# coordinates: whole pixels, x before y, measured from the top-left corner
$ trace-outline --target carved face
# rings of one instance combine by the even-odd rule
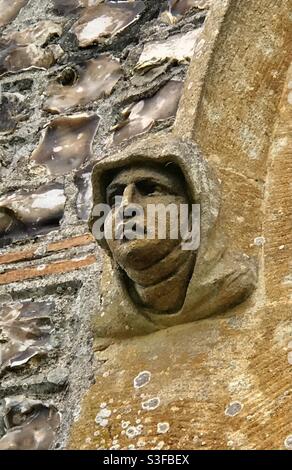
[[[98,337],[126,337],[150,333],[165,328],[202,319],[221,312],[243,301],[252,291],[256,284],[256,272],[254,261],[241,253],[230,249],[223,226],[219,219],[221,198],[219,181],[195,144],[186,140],[182,141],[169,134],[159,133],[137,141],[96,163],[92,175],[93,204],[89,226],[104,254],[102,279],[98,282],[102,301],[98,302],[94,323],[95,333]],[[117,220],[120,207],[138,204],[144,208],[153,203],[167,206],[188,204],[190,217],[187,225],[191,241],[188,236],[180,236],[176,238],[155,236],[151,239],[112,239],[107,236],[107,227],[112,228],[112,219]],[[134,222],[151,231],[147,212],[142,215],[123,217],[119,224],[125,227]],[[105,205],[106,199],[112,207],[105,221],[103,216],[110,209]],[[169,222],[167,229],[169,235],[173,225]],[[120,202],[116,206],[114,198],[120,196]]]
[[[181,204],[189,204],[184,182],[182,175],[177,171],[173,169],[173,165],[169,165],[169,168],[161,165],[157,166],[137,165],[127,167],[114,174],[106,189],[107,203],[112,207],[111,216],[107,218],[105,225],[112,223],[116,230],[123,230],[124,236],[120,239],[107,239],[107,243],[114,258],[121,267],[126,271],[130,278],[141,285],[149,282],[143,278],[142,270],[145,275],[148,270],[167,257],[180,246],[181,238],[178,230],[178,236],[174,239],[171,233],[171,217],[169,212],[165,211],[165,237],[160,238],[161,234],[157,219],[157,213],[149,217],[149,205],[162,204],[165,208],[171,204],[177,206],[179,215],[179,208]],[[164,271],[159,269],[154,273],[152,269],[152,282],[158,282],[160,277],[164,276]],[[128,239],[126,230],[133,231],[133,226],[138,236],[133,239]]]

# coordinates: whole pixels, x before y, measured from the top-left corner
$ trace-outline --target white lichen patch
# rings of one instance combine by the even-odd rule
[[[140,425],[136,426],[132,426],[128,427],[125,433],[128,438],[131,439],[132,439],[142,434],[143,429],[143,425]]]
[[[151,379],[151,373],[148,371],[144,371],[137,374],[139,375],[135,377],[133,382],[134,384],[134,388],[138,388],[136,389],[143,387],[149,383]]]
[[[231,417],[233,417],[237,415],[242,411],[243,405],[239,402],[232,402],[226,407],[225,411],[225,415]]]
[[[258,236],[260,237],[256,237],[254,240],[254,245],[260,247],[264,245],[266,241],[264,237],[262,236]]]
[[[122,429],[127,429],[130,425],[130,421],[125,421],[123,420],[121,424]]]
[[[157,433],[160,434],[164,434],[168,432],[170,428],[170,426],[168,422],[162,422],[157,424]]]
[[[101,408],[97,415],[96,414],[95,422],[102,427],[106,427],[108,425],[109,421],[109,419],[107,419],[111,416],[112,412],[109,409],[104,407],[105,408]]]
[[[156,398],[152,398],[144,402],[142,402],[142,409],[149,411],[154,410],[159,407],[160,403],[160,398],[158,397],[154,397]]]
[[[290,435],[285,439],[284,444],[285,448],[290,449],[288,450],[292,450],[292,435]]]

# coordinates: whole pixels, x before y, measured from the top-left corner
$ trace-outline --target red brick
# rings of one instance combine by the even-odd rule
[[[85,246],[93,242],[94,240],[93,236],[89,234],[86,234],[81,236],[77,236],[67,239],[52,243],[47,246],[47,253],[60,251],[66,249],[81,246]],[[27,261],[36,258],[37,254],[37,251],[41,245],[39,243],[35,248],[21,251],[7,253],[7,254],[0,255],[0,264],[8,264],[21,261]]]
[[[31,267],[22,269],[12,270],[9,271],[0,275],[0,285],[4,285],[15,282],[22,281],[39,277],[43,277],[55,274],[60,274],[80,269],[91,265],[96,262],[96,258],[93,254],[83,259],[76,259],[66,260],[55,262],[50,264],[42,265],[45,266],[41,270],[36,267]]]

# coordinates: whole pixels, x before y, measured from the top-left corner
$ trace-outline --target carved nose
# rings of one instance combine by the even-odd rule
[[[135,202],[135,197],[136,191],[135,184],[131,183],[125,187],[122,198],[122,206],[124,207],[129,205],[130,204]]]
[[[139,212],[139,209],[137,209],[138,197],[139,195],[135,184],[131,183],[125,187],[122,198],[120,209],[122,212],[122,217],[124,222],[135,217],[136,217]]]

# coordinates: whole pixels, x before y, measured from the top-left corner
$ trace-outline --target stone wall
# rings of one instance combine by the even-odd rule
[[[104,362],[103,358],[94,360],[90,325],[91,303],[85,301],[90,295],[97,302],[98,279],[102,276],[99,250],[88,232],[87,221],[90,205],[89,177],[93,162],[104,157],[119,143],[126,144],[135,133],[154,132],[172,126],[181,90],[180,82],[184,81],[190,58],[197,43],[196,33],[204,23],[209,2],[180,2],[194,7],[177,16],[165,13],[167,2],[145,0],[137,19],[116,35],[108,34],[107,39],[81,48],[73,32],[75,22],[85,13],[82,8],[58,12],[51,0],[28,0],[13,21],[3,17],[8,6],[2,0],[0,17],[1,31],[0,52],[1,93],[0,140],[0,303],[1,378],[0,395],[2,402],[0,422],[0,446],[26,446],[23,442],[15,444],[13,434],[20,410],[10,399],[19,396],[17,403],[24,405],[24,397],[40,401],[51,408],[52,413],[61,412],[61,422],[56,439],[47,436],[40,445],[65,448],[71,423],[79,416],[81,396],[94,380],[93,370],[98,370]],[[81,106],[76,98],[79,85],[88,90],[99,80],[99,86],[88,99],[82,94]],[[80,81],[86,72],[89,60],[96,61],[92,83]],[[114,70],[109,68],[108,77],[99,73],[98,64],[105,68],[116,58]],[[15,417],[9,425],[3,419],[11,405]],[[81,115],[76,127],[61,117]],[[33,37],[25,30],[38,25],[40,35]],[[58,93],[68,95],[52,103],[47,100]],[[31,316],[28,334],[26,330],[26,315]],[[133,112],[124,109],[140,102]],[[181,39],[181,46],[175,51],[174,44]],[[40,143],[47,125],[47,137]],[[159,46],[150,44],[154,41],[162,42]],[[48,434],[58,426],[52,424]],[[33,440],[27,447],[36,445]],[[123,125],[113,129],[124,120]]]
[[[194,55],[177,115],[174,133],[180,139],[194,139],[199,145],[205,158],[221,180],[221,208],[218,225],[229,237],[229,246],[253,257],[258,267],[258,279],[255,291],[247,300],[234,308],[227,308],[223,314],[115,343],[96,355],[103,364],[96,374],[96,382],[85,395],[79,420],[72,427],[70,448],[161,449],[291,449],[292,436],[291,421],[291,232],[291,67],[292,53],[290,40],[292,31],[291,1],[223,0],[215,2],[206,21],[198,49]]]

